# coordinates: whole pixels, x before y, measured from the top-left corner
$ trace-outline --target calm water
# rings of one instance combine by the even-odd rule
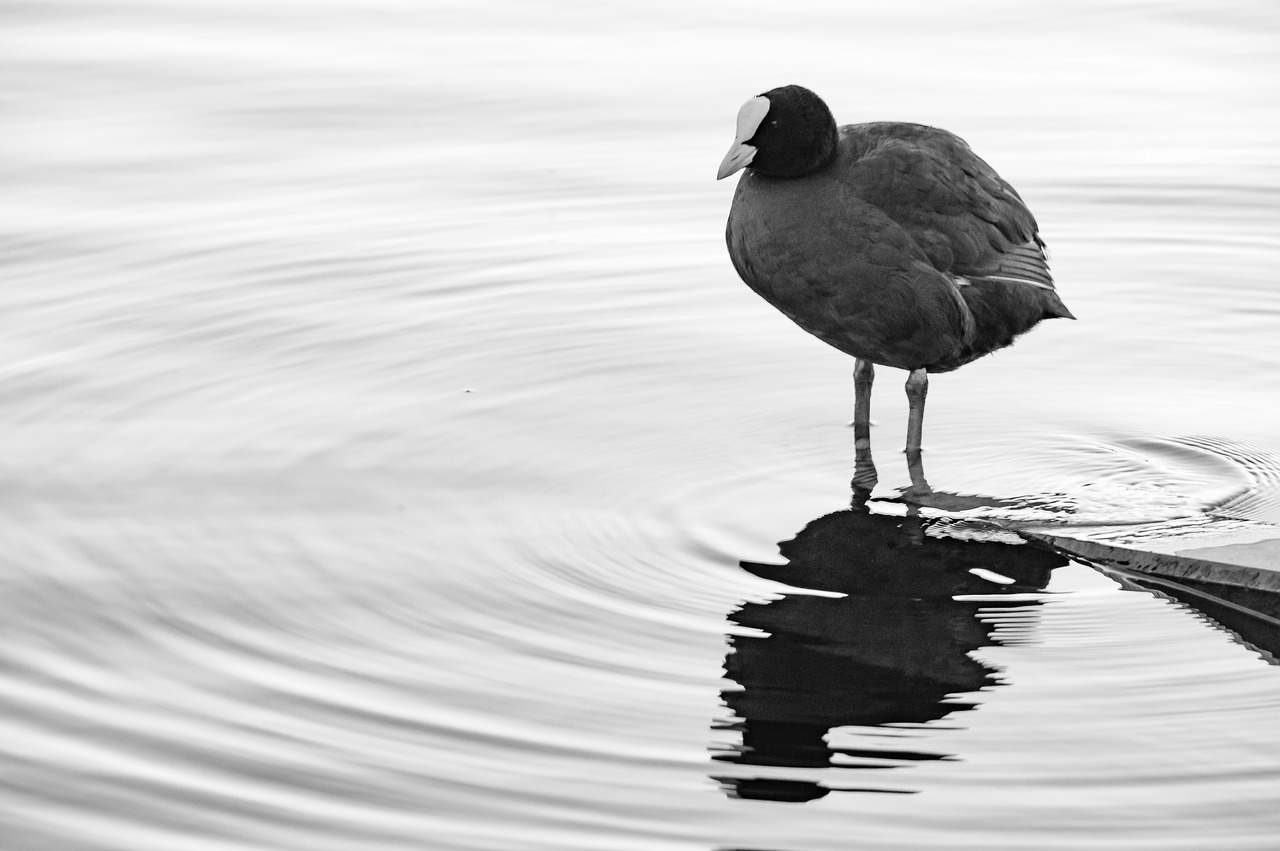
[[[925,440],[929,478],[938,488],[1010,501],[982,515],[1129,542],[1277,532],[1280,485],[1280,121],[1280,14],[1262,3],[828,4],[271,2],[123,3],[10,3],[3,12],[1,403],[0,849],[758,849],[1274,849],[1280,825],[1280,668],[1260,649],[1186,606],[952,521],[909,518],[886,500],[905,484],[903,374],[881,369],[873,415],[881,484],[873,514],[850,512],[852,361],[797,330],[735,280],[721,239],[733,186],[712,180],[742,100],[775,85],[799,81],[824,95],[842,121],[902,118],[955,130],[1018,187],[1041,221],[1064,297],[1081,321],[1048,323],[1009,350],[933,382]]]

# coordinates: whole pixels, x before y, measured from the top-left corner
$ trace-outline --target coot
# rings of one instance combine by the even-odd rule
[[[930,493],[919,456],[928,373],[950,371],[1008,345],[1045,318],[1074,318],[1056,292],[1037,223],[1015,190],[957,136],[937,128],[912,123],[876,122],[838,127],[829,108],[814,92],[791,84],[747,100],[738,113],[736,139],[719,167],[718,180],[745,168],[735,192],[726,232],[729,255],[743,282],[804,329],[855,359],[855,487],[872,488],[877,478],[870,454],[869,415],[874,363],[907,370],[909,413],[906,451],[913,495]]]

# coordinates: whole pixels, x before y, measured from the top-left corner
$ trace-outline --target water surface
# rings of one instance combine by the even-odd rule
[[[900,118],[955,130],[1017,187],[1040,219],[1063,296],[1081,321],[1047,323],[1012,348],[933,382],[925,441],[930,479],[938,488],[1008,501],[982,517],[1137,543],[1221,532],[1274,538],[1278,506],[1280,144],[1276,14],[1255,4],[897,4],[640,4],[184,3],[127,0],[106,4],[14,4],[4,14],[3,359],[0,680],[0,828],[12,849],[442,849],[1271,848],[1280,825],[1280,676],[1263,650],[1188,605],[975,532],[973,523],[909,517],[887,501],[905,484],[903,375],[879,372],[872,433],[882,479],[873,516],[850,511],[852,363],[776,314],[736,280],[721,242],[732,186],[712,180],[742,100],[775,85],[798,81],[823,94],[843,122]],[[822,529],[836,534],[835,591],[791,571]],[[892,581],[849,555],[877,542],[905,553]]]

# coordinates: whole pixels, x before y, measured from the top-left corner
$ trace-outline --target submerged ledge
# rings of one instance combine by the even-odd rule
[[[1255,651],[1269,664],[1280,665],[1280,538],[1184,550],[1174,555],[1034,532],[1022,532],[1022,536],[1034,545],[1041,546],[1091,566],[1118,580],[1123,587],[1150,592],[1177,601],[1206,616],[1212,622],[1225,630],[1236,642]],[[1212,555],[1213,559],[1198,557]]]
[[[1105,569],[1118,569],[1175,580],[1235,587],[1280,594],[1280,538],[1265,541],[1199,548],[1173,553],[1164,553],[1042,533],[1024,531],[1019,533],[1026,540],[1049,548],[1073,559]]]

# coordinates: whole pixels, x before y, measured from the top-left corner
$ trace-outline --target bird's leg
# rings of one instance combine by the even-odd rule
[[[924,476],[921,454],[921,446],[924,410],[929,378],[925,369],[921,368],[910,371],[905,387],[909,403],[909,414],[907,431],[906,456],[911,485],[907,495],[926,495],[932,492]]]
[[[855,399],[854,432],[855,436],[855,476],[851,482],[856,496],[861,496],[864,500],[874,488],[878,480],[877,472],[871,456],[870,441],[870,409],[871,393],[874,376],[874,368],[871,361],[857,358],[854,371]]]

